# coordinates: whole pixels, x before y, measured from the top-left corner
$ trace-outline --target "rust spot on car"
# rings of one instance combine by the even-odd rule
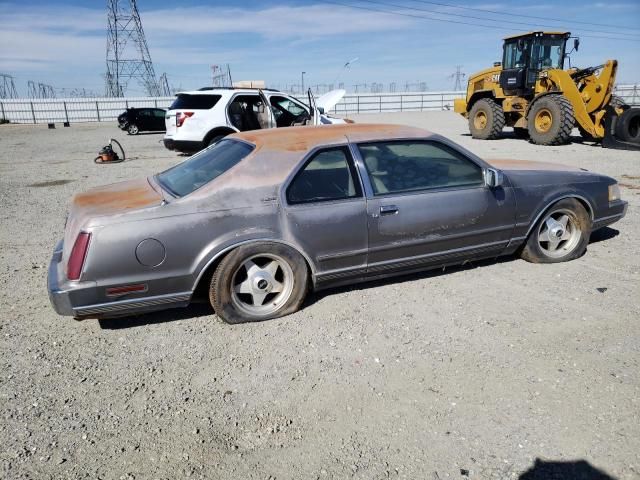
[[[347,137],[352,141],[369,141],[380,139],[429,137],[431,133],[425,130],[401,125],[381,124],[336,124],[330,125],[299,127],[295,127],[250,131],[233,135],[265,149],[281,151],[306,151],[318,145],[328,145],[347,142]]]
[[[100,213],[113,213],[119,211],[145,207],[151,205],[157,204],[163,199],[149,184],[146,178],[138,180],[127,181],[92,189],[87,192],[76,195],[73,203],[75,207],[82,209]]]

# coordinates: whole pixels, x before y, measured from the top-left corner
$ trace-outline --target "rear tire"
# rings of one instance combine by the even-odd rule
[[[504,113],[500,105],[494,100],[490,98],[484,98],[475,102],[472,107],[469,114],[469,127],[472,137],[478,139],[490,140],[499,138],[505,125],[505,118]]]
[[[540,98],[534,102],[528,114],[528,129],[532,143],[542,145],[562,145],[569,142],[575,122],[574,112],[571,104],[567,99],[560,95],[556,94],[552,94]]]
[[[640,144],[640,108],[630,108],[618,117],[615,128],[617,138],[623,141]]]
[[[207,140],[206,147],[210,146],[216,143],[220,140],[226,136],[224,135],[216,135]]]
[[[521,258],[531,263],[555,263],[568,261],[578,258],[584,254],[588,244],[592,226],[591,218],[585,208],[577,199],[571,198],[558,201],[547,210],[531,231],[524,247],[521,252]]]
[[[238,247],[225,256],[213,274],[210,286],[209,299],[217,315],[227,323],[234,324],[260,321],[279,317],[295,312],[300,308],[308,289],[308,274],[306,262],[298,252],[283,244],[272,242],[261,242]]]

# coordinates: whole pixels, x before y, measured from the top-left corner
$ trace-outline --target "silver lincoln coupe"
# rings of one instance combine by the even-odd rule
[[[116,317],[188,305],[199,291],[207,294],[217,315],[229,323],[265,320],[298,311],[309,289],[315,290],[481,259],[516,254],[530,262],[549,263],[573,260],[585,252],[591,232],[623,218],[628,204],[621,200],[617,180],[593,172],[551,163],[509,160],[484,160],[441,136],[420,129],[394,125],[348,124],[253,131],[229,136],[174,167],[150,177],[92,189],[73,198],[64,237],[55,248],[49,269],[48,286],[51,302],[58,313],[79,319]]]

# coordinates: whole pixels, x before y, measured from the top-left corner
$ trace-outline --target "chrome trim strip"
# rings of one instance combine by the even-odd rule
[[[410,240],[400,243],[396,243],[392,245],[386,245],[374,247],[369,249],[369,252],[377,252],[410,246],[433,243],[440,241],[447,241],[455,239],[497,232],[508,230],[513,230],[513,225],[504,225],[506,226],[501,226],[468,232],[449,235],[426,239],[426,238],[414,240]],[[505,240],[493,243],[506,243],[510,240],[506,239]],[[474,248],[472,247],[460,247],[463,248]]]
[[[375,271],[380,269],[384,270],[390,268],[405,266],[410,266],[423,261],[427,261],[432,259],[445,258],[471,252],[476,252],[480,253],[485,251],[494,249],[497,250],[501,246],[507,246],[509,240],[505,240],[501,241],[493,242],[455,249],[438,252],[406,258],[398,260],[389,260],[368,265],[367,272]]]
[[[162,305],[190,301],[192,292],[180,292],[182,293],[162,295],[144,298],[138,298],[84,306],[74,308],[74,314],[77,316],[83,316],[106,313],[125,311],[131,309],[135,309],[158,305]]]
[[[596,224],[600,222],[607,221],[611,219],[624,217],[626,212],[622,212],[617,214],[599,218],[594,220],[593,223]]]
[[[335,253],[333,254],[320,255],[316,257],[318,262],[322,262],[337,259],[361,255],[366,255],[369,249],[360,249],[351,251]]]

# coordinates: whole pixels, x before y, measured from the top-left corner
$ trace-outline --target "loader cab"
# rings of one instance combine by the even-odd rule
[[[522,35],[506,38],[504,42],[502,68],[499,80],[500,85],[507,95],[526,95],[534,93],[535,84],[540,72],[545,69],[564,69],[564,62],[566,41],[570,36],[570,32],[533,32]]]

